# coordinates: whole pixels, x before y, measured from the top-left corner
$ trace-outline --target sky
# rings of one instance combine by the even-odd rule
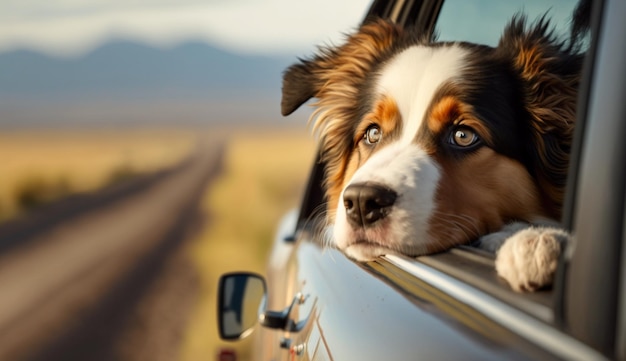
[[[247,54],[278,55],[309,52],[313,46],[341,42],[344,33],[355,30],[372,0],[318,0],[312,1],[290,0],[0,0],[0,53],[18,49],[30,49],[40,51],[54,56],[69,57],[82,55],[107,40],[123,38],[145,42],[155,46],[168,47],[189,40],[202,40],[234,52]]]

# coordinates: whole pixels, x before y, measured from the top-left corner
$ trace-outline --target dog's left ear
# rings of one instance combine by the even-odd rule
[[[509,58],[522,83],[523,93],[523,102],[530,117],[531,130],[534,140],[531,152],[535,152],[531,158],[535,161],[532,169],[539,181],[539,186],[553,217],[560,217],[569,162],[569,156],[576,114],[577,95],[583,56],[579,54],[574,54],[571,47],[566,47],[565,43],[557,41],[551,30],[549,22],[543,17],[530,26],[526,27],[526,19],[522,16],[514,18],[506,28],[497,49],[505,52],[505,56]]]

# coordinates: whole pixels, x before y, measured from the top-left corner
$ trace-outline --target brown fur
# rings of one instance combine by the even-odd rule
[[[471,106],[462,102],[454,97],[450,96],[446,96],[432,106],[427,124],[430,130],[434,133],[440,133],[452,123],[456,125],[465,125],[474,129],[486,143],[491,143],[491,134],[484,124],[477,119]]]
[[[531,177],[520,163],[497,153],[487,147],[483,147],[474,154],[460,161],[453,161],[446,159],[438,159],[441,166],[442,175],[436,194],[437,207],[430,221],[431,226],[429,232],[432,240],[438,242],[431,245],[431,252],[440,251],[454,245],[463,243],[499,229],[511,219],[531,219],[542,214],[537,189]]]
[[[312,118],[316,118],[314,128],[320,135],[322,159],[326,166],[325,186],[329,203],[329,217],[333,216],[338,196],[342,189],[348,164],[347,158],[352,154],[353,140],[346,134],[353,134],[357,120],[356,111],[359,106],[359,88],[370,74],[371,69],[394,45],[403,32],[398,26],[382,20],[377,21],[361,26],[358,32],[348,38],[346,44],[340,47],[321,49],[321,53],[312,60],[306,60],[289,68],[285,74],[283,89],[282,111],[284,115],[289,114],[311,97],[315,97],[319,100],[313,105],[317,108]]]
[[[436,216],[432,217],[429,233],[439,243],[432,246],[434,252],[496,230],[509,220],[530,220],[534,217],[543,216],[556,219],[560,217],[574,125],[578,87],[582,57],[567,53],[563,45],[555,41],[548,29],[548,22],[542,19],[528,29],[524,17],[513,18],[494,52],[503,59],[507,59],[517,73],[522,86],[521,92],[533,139],[531,164],[525,164],[497,153],[485,146],[461,160],[451,159],[438,155],[434,146],[426,144],[427,152],[441,165],[442,179],[438,187]],[[413,43],[428,43],[386,21],[376,20],[363,26],[341,46],[321,49],[320,54],[290,67],[284,75],[282,113],[288,115],[311,97],[316,97],[314,130],[319,133],[321,156],[326,168],[325,186],[328,203],[328,218],[331,222],[341,193],[350,178],[372,151],[359,149],[359,142],[370,123],[375,122],[384,129],[386,143],[390,134],[400,131],[401,119],[394,99],[385,98],[374,103],[371,110],[364,111],[361,92],[374,68],[398,49]],[[426,124],[434,134],[441,132],[451,122],[464,124],[473,128],[488,145],[491,141],[490,129],[475,116],[473,107],[453,96],[445,96],[432,105]]]
[[[552,218],[560,219],[569,163],[569,157],[576,115],[577,93],[580,80],[580,70],[583,56],[572,56],[563,50],[564,44],[557,42],[551,34],[548,21],[542,18],[528,32],[524,18],[515,18],[506,29],[498,48],[509,54],[524,83],[524,102],[529,113],[533,131],[536,164],[534,169],[544,207]]]

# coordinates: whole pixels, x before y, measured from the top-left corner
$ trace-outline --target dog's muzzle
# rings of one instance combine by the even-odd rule
[[[368,227],[387,216],[391,211],[393,205],[397,197],[397,193],[391,189],[375,183],[366,182],[349,185],[344,191],[343,197],[347,218],[350,224],[355,227]]]

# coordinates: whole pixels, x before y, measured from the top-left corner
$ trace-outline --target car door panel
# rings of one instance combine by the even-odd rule
[[[295,271],[293,288],[307,299],[292,315],[295,323],[307,324],[300,331],[286,334],[294,346],[307,347],[306,356],[321,355],[322,349],[333,360],[381,360],[392,354],[400,359],[435,359],[443,355],[450,359],[525,359],[529,356],[548,359],[552,356],[534,349],[531,344],[464,304],[457,301],[445,293],[404,272],[383,259],[365,264],[355,263],[334,249],[325,249],[305,238],[296,245],[291,262],[298,265],[290,269]]]

